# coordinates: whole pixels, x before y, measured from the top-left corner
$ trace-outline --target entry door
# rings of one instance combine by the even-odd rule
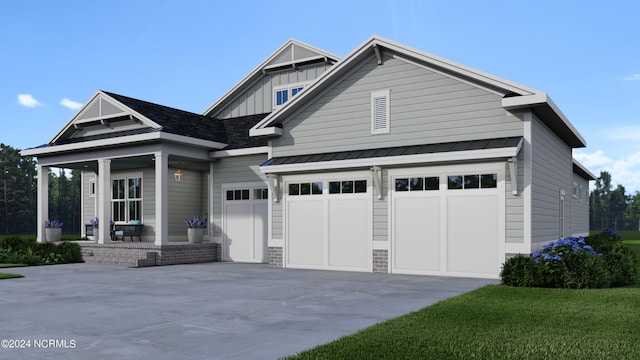
[[[226,189],[223,191],[224,201],[224,209],[223,236],[225,249],[224,256],[226,261],[249,262],[268,262],[267,240],[268,192],[267,187],[247,187],[243,188]]]

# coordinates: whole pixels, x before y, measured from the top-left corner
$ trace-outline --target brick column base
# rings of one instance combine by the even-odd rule
[[[388,250],[373,250],[373,273],[388,273]]]
[[[268,248],[269,256],[269,266],[272,267],[283,267],[283,248],[281,247],[270,247]]]

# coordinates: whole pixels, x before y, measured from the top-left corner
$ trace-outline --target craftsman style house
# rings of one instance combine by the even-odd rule
[[[45,146],[24,150],[22,155],[38,157],[38,213],[40,225],[47,217],[47,167],[82,169],[83,225],[94,219],[110,219],[116,224],[141,223],[141,241],[120,241],[109,226],[98,226],[83,247],[84,260],[142,265],[211,261],[265,262],[281,267],[456,276],[496,277],[505,258],[517,253],[532,253],[544,243],[558,238],[588,234],[588,182],[596,177],[572,158],[572,149],[586,146],[586,142],[547,94],[379,37],[371,37],[343,58],[295,40],[288,41],[200,115],[100,90]],[[204,243],[188,243],[184,219],[201,214],[209,224]],[[38,239],[44,241],[44,229],[38,228]]]

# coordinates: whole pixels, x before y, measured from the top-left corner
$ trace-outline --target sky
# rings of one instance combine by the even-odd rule
[[[546,0],[526,1],[435,1],[431,0],[294,2],[288,1],[137,0],[79,1],[20,0],[0,3],[0,142],[18,149],[26,149],[47,143],[99,89],[197,113],[201,113],[291,37],[339,56],[344,56],[375,34],[547,93],[587,141],[587,148],[574,149],[574,156],[597,176],[602,170],[610,172],[614,184],[622,184],[630,195],[640,189],[640,1],[550,1]]]

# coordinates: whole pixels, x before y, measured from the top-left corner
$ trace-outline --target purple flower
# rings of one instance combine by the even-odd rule
[[[45,228],[62,228],[63,224],[63,223],[57,220],[46,220],[45,223]]]
[[[189,228],[206,228],[207,226],[207,221],[202,219],[198,216],[194,217],[194,218],[185,220],[185,225]]]

